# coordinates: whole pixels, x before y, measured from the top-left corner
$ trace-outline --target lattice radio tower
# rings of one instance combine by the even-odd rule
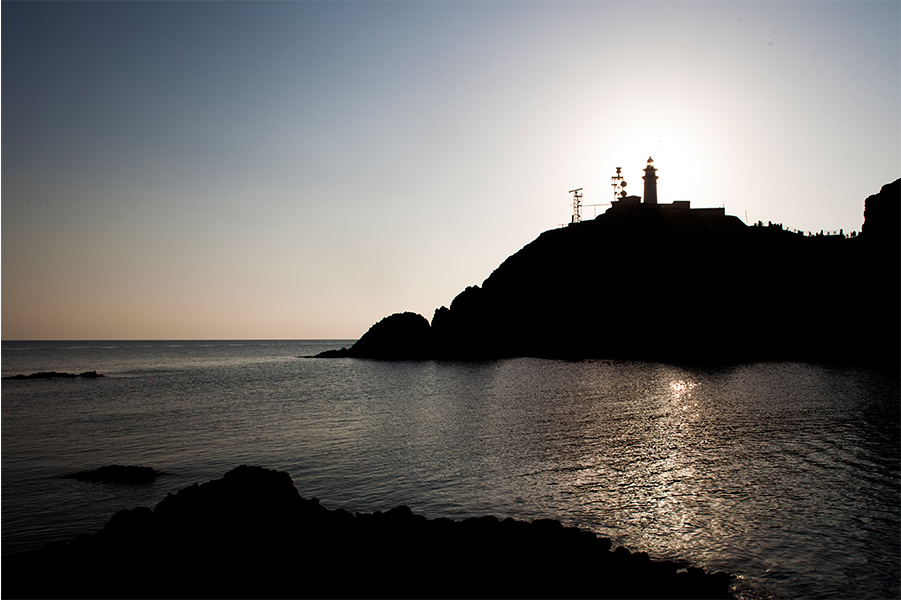
[[[573,214],[571,224],[579,223],[582,219],[581,214],[581,204],[582,194],[581,192],[583,188],[577,188],[579,189],[570,190],[568,193],[574,194],[573,199]]]

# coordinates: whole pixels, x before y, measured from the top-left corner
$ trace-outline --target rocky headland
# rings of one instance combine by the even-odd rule
[[[402,506],[383,512],[353,514],[343,510],[328,510],[315,499],[303,499],[287,473],[242,465],[216,480],[168,494],[153,510],[145,507],[118,511],[101,531],[4,559],[3,597],[293,598],[298,597],[476,597],[729,598],[730,576],[666,561],[653,561],[644,553],[633,553],[621,547],[611,552],[611,540],[547,519],[526,522],[489,516],[456,521],[443,518],[427,519]]]
[[[547,231],[503,262],[482,284],[465,288],[449,305],[436,310],[430,322],[415,313],[398,313],[380,320],[351,347],[325,352],[318,356],[393,359],[485,359],[520,356],[653,360],[677,362],[728,362],[758,360],[805,360],[899,367],[901,348],[901,180],[896,180],[865,200],[861,235],[805,235],[774,223],[748,225],[718,209],[693,210],[677,205],[636,204],[608,211],[595,219]]]

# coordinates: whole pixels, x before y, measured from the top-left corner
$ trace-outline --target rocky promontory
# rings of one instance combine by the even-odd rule
[[[861,235],[829,234],[808,235],[762,221],[750,226],[718,209],[691,209],[681,204],[633,204],[609,210],[595,219],[547,231],[503,262],[482,284],[465,288],[448,306],[437,308],[430,323],[419,314],[399,313],[377,322],[353,347],[324,353],[322,357],[481,359],[522,356],[651,360],[683,362],[774,360],[836,361],[897,367],[901,358],[901,180],[894,181],[866,200]]]
[[[153,510],[145,507],[118,511],[100,532],[4,559],[3,597],[149,597],[166,598],[423,597],[470,597],[717,598],[729,598],[730,576],[664,561],[653,561],[644,553],[633,553],[621,547],[611,552],[611,541],[547,518],[529,522],[485,516],[457,522],[446,518],[426,519],[403,505],[385,512],[361,513],[325,509],[316,499],[303,499],[287,473],[242,465],[216,480],[168,494]]]

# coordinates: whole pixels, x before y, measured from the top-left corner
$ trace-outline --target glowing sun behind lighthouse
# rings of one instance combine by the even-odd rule
[[[690,200],[697,206],[719,205],[719,200],[706,190],[699,178],[699,165],[706,163],[689,132],[682,131],[678,128],[661,125],[644,125],[631,132],[623,131],[624,135],[613,143],[602,167],[602,171],[612,173],[617,166],[621,166],[623,176],[628,184],[626,190],[628,194],[643,195],[643,177],[648,158],[652,157],[659,178],[657,184],[659,202],[671,202],[675,200]]]

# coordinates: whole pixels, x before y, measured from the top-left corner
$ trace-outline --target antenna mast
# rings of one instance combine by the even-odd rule
[[[616,201],[627,195],[624,189],[627,185],[626,181],[624,181],[621,172],[621,167],[616,167],[616,174],[611,177],[614,197],[612,201]]]
[[[571,224],[579,223],[582,220],[581,215],[581,204],[582,194],[581,192],[583,188],[577,188],[579,189],[570,190],[568,193],[574,194],[573,199],[573,214]]]

